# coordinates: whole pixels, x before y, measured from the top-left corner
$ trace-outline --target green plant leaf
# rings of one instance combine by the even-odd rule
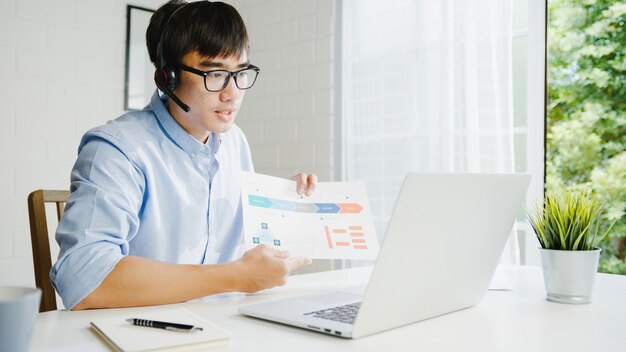
[[[593,250],[609,231],[600,236],[599,231],[600,226],[604,221],[606,213],[595,194],[588,190],[569,190],[555,189],[545,194],[542,207],[537,203],[531,208],[526,210],[526,215],[542,247],[548,249],[573,250]]]

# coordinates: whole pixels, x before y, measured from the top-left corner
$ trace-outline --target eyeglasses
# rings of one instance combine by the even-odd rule
[[[215,70],[203,71],[181,64],[180,65],[181,70],[185,71],[204,77],[204,84],[207,91],[212,92],[218,92],[223,90],[226,88],[231,77],[233,77],[236,87],[241,90],[245,90],[251,88],[254,84],[260,71],[258,67],[251,65],[236,71],[220,70]]]

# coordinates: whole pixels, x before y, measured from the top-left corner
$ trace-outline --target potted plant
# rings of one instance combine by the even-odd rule
[[[602,234],[598,233],[603,225],[603,206],[598,200],[595,194],[588,190],[572,190],[562,191],[557,190],[546,193],[543,204],[537,204],[525,213],[541,245],[540,251],[545,285],[547,293],[547,300],[561,303],[578,304],[590,303],[593,285],[601,250],[597,245],[609,231],[612,225]]]

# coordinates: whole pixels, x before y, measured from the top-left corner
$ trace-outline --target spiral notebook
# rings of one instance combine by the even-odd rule
[[[162,311],[153,311],[144,313],[130,312],[113,318],[93,319],[90,324],[92,329],[115,351],[128,352],[155,351],[203,351],[210,348],[228,345],[230,341],[230,334],[226,331],[205,319],[183,308]],[[137,318],[178,323],[202,327],[203,331],[187,332],[171,331],[167,330],[133,325],[127,322],[128,318]]]

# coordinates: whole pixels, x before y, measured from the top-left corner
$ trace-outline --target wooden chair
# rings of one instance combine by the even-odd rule
[[[43,312],[53,310],[57,310],[56,298],[55,291],[50,281],[49,274],[52,266],[51,259],[51,255],[46,217],[45,203],[56,203],[57,220],[60,220],[64,210],[64,206],[70,194],[70,191],[52,190],[37,190],[29,194],[28,199],[28,204],[31,235],[31,240],[36,286],[42,290],[42,295],[39,312]]]

